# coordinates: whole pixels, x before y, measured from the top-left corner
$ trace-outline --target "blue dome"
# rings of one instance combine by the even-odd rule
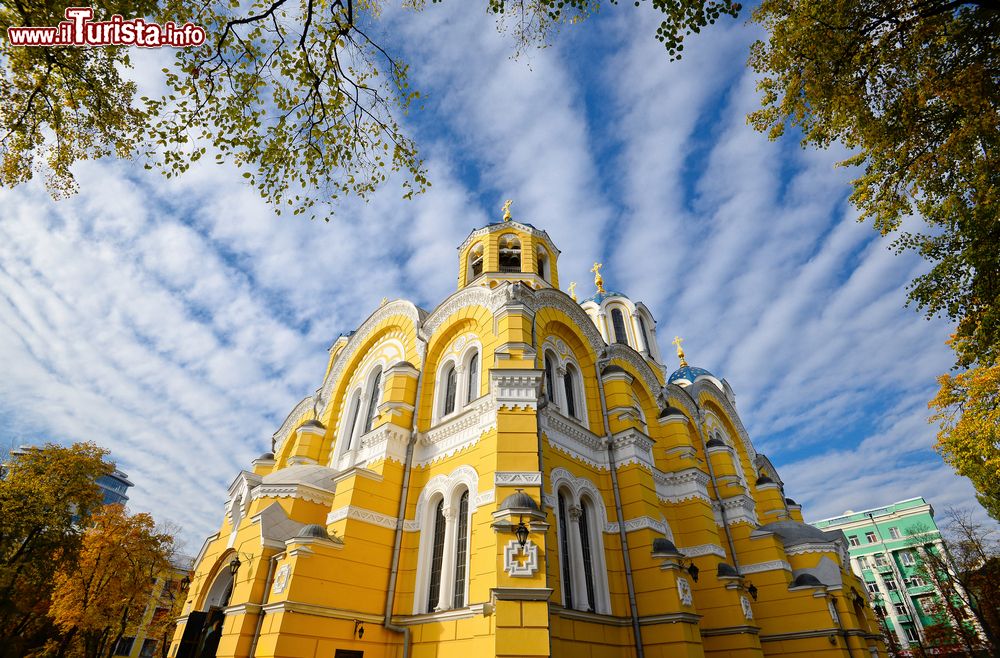
[[[686,380],[693,383],[701,375],[713,376],[710,372],[702,368],[687,366],[683,366],[671,374],[667,383],[673,383],[678,380]]]
[[[580,302],[582,304],[591,301],[596,303],[599,305],[606,299],[612,297],[625,297],[627,296],[619,292],[611,291],[606,291],[602,293],[598,293],[591,297]]]

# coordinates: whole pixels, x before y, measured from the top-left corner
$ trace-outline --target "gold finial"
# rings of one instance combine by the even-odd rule
[[[600,273],[600,269],[604,266],[602,263],[595,262],[591,272],[595,273],[595,277],[594,281],[597,288],[597,292],[601,294],[606,293],[603,285],[603,278]]]
[[[680,360],[680,367],[686,367],[689,365],[686,361],[684,352],[681,346],[683,339],[676,335],[675,338],[672,342],[677,348],[677,355]]]
[[[510,207],[512,203],[512,199],[507,199],[504,203],[502,207],[503,215],[503,221],[507,222],[511,221]]]
[[[386,305],[389,301],[388,297],[384,297],[381,299],[380,306],[382,306]]]
[[[573,301],[577,301],[577,298],[575,292],[576,282],[574,281],[569,284],[568,290],[569,294],[573,300]]]

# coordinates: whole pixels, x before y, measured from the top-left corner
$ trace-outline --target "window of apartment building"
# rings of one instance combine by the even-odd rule
[[[915,563],[915,559],[913,555],[912,551],[901,551],[899,555],[901,563],[906,566],[913,566]]]
[[[879,618],[884,618],[886,615],[886,611],[885,607],[881,604],[876,604],[874,607],[875,612]]]
[[[890,537],[893,539],[900,539],[901,537],[898,527],[890,527],[889,530]]]
[[[895,613],[898,615],[907,615],[908,613],[905,604],[901,603],[895,603],[894,605]]]
[[[143,643],[139,656],[141,658],[154,658],[157,645],[157,639],[146,639]]]
[[[114,655],[119,656],[129,656],[131,653],[135,638],[133,637],[123,637],[119,640],[115,650]]]
[[[884,580],[886,589],[890,591],[894,591],[898,590],[898,585],[893,577],[885,577]]]
[[[867,590],[871,593],[878,593],[879,589],[877,583],[878,582],[867,582],[865,583]]]
[[[910,626],[904,626],[903,628],[906,635],[908,641],[914,643],[918,642],[918,636],[916,631],[914,627]]]
[[[870,568],[870,566],[867,557],[863,556],[859,556],[857,559],[859,565],[861,569],[866,569]]]
[[[851,546],[860,546],[860,541],[856,535],[850,535],[848,538]]]
[[[867,543],[875,543],[876,541],[876,536],[874,532],[868,531],[870,532],[866,532],[865,536],[867,541]]]
[[[924,585],[923,579],[915,576],[904,579],[904,584],[907,588],[911,588],[920,587]]]
[[[880,553],[874,554],[874,561],[877,566],[886,566],[887,562],[884,554]]]

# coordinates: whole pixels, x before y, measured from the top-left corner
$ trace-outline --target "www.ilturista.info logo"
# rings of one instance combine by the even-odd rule
[[[107,21],[92,21],[94,13],[92,7],[70,7],[65,10],[66,21],[61,22],[55,27],[7,27],[7,36],[11,44],[17,46],[99,46],[122,45],[150,48],[163,47],[187,47],[203,45],[207,33],[203,27],[189,23],[179,26],[172,22],[161,24],[147,22],[141,18],[125,19],[120,15],[114,15]]]

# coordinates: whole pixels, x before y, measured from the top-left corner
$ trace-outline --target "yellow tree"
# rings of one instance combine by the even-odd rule
[[[942,375],[939,379],[940,389],[937,395],[929,404],[935,411],[932,420],[941,423],[936,449],[955,470],[972,481],[977,490],[979,499],[991,516],[1000,520],[1000,363],[980,365],[955,375]]]
[[[80,443],[69,447],[52,444],[14,452],[0,470],[0,657],[19,657],[40,646],[55,633],[47,616],[53,575],[58,565],[65,564],[72,568],[80,538],[78,522],[101,504],[101,494],[95,479],[112,471],[113,467],[102,460],[107,452],[91,443]]]
[[[56,572],[50,615],[64,634],[62,645],[66,655],[87,658],[110,656],[115,646],[129,628],[137,625],[142,619],[151,600],[155,581],[170,569],[169,559],[173,551],[174,540],[169,534],[159,531],[150,515],[143,513],[131,515],[120,505],[107,505],[93,514],[83,536],[78,560],[75,565],[62,567]]]

